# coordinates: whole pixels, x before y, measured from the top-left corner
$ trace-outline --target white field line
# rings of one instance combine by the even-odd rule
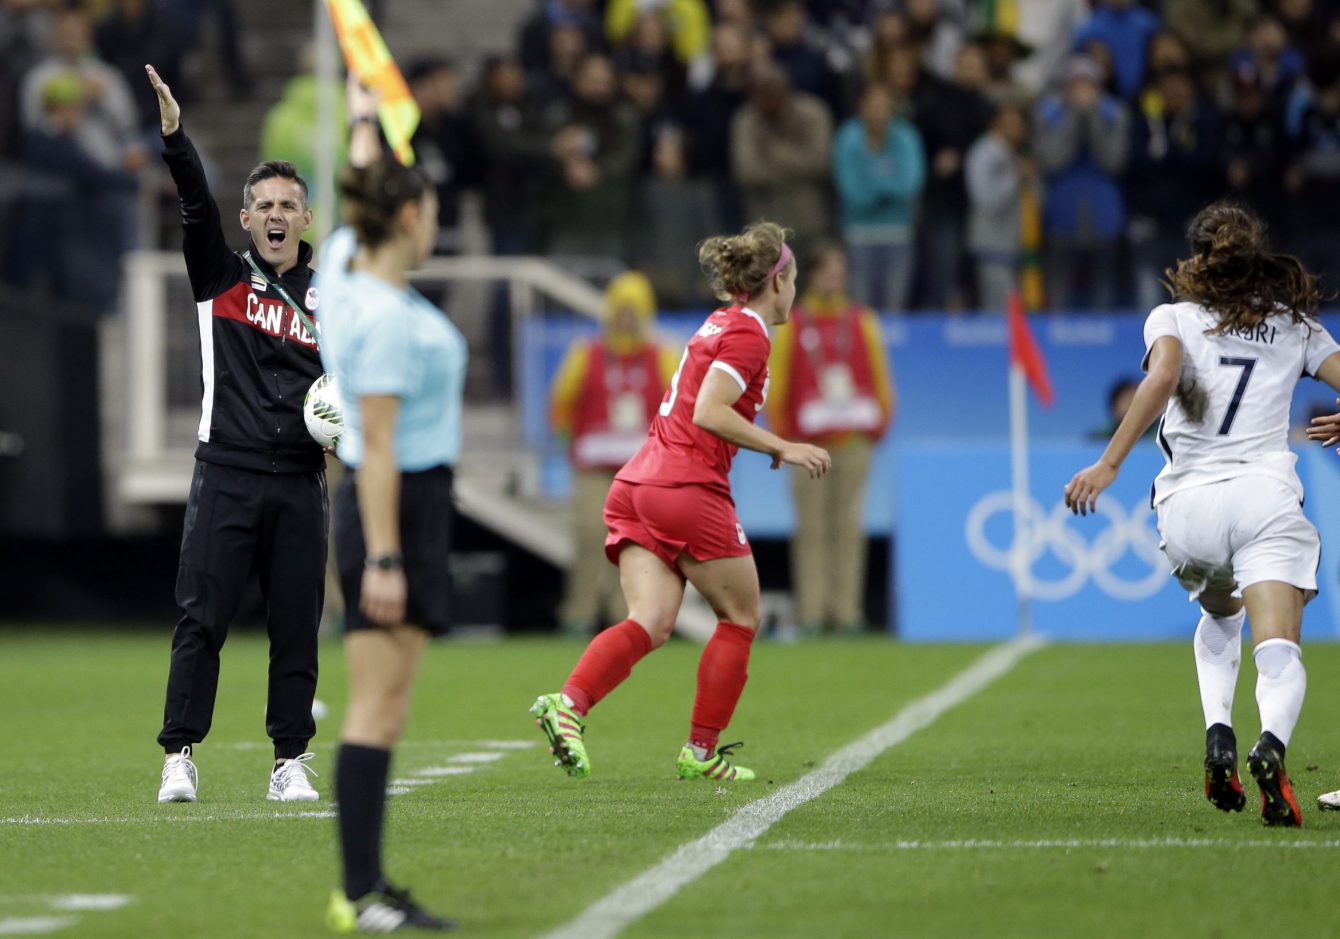
[[[397,787],[414,787],[433,784],[436,780],[429,778],[397,778],[391,781],[390,786]]]
[[[447,763],[478,764],[483,764],[501,760],[504,754],[501,752],[492,751],[494,752],[470,752],[458,754],[447,757]]]
[[[1318,849],[1333,850],[1340,847],[1340,839],[1310,840],[1195,838],[1166,837],[1145,839],[1129,839],[1121,838],[1009,840],[976,839],[935,841],[905,840],[873,844],[859,844],[839,841],[819,842],[780,841],[754,846],[761,849],[807,851],[865,851],[872,852],[934,850],[1019,850],[1132,849],[1137,850],[1158,849],[1245,848],[1292,849]]]
[[[0,894],[0,905],[13,904],[44,905],[55,911],[66,912],[116,910],[132,902],[133,897],[120,894]]]
[[[98,824],[139,824],[147,822],[155,825],[163,823],[270,820],[275,819],[302,819],[335,817],[334,811],[303,811],[294,813],[237,811],[205,814],[177,814],[166,812],[150,817],[104,817],[66,818],[29,815],[14,817],[0,818],[0,825],[75,825]]]
[[[822,795],[896,745],[905,740],[1012,669],[1021,659],[1045,644],[1037,638],[1022,638],[993,648],[964,671],[933,692],[908,704],[887,722],[829,756],[819,767],[766,797],[747,803],[728,820],[698,839],[681,846],[655,866],[613,890],[569,922],[545,935],[542,939],[611,939],[631,924],[667,901],[684,887],[726,859],[735,850],[750,846],[786,814]]]
[[[78,923],[80,917],[72,916],[40,916],[36,917],[14,917],[0,918],[0,935],[25,935],[48,934],[62,930]]]
[[[473,772],[474,768],[470,766],[448,766],[446,767],[429,767],[416,771],[415,775],[422,777],[441,777],[459,775],[467,775]]]
[[[396,745],[396,749],[427,747],[446,749],[463,745],[492,750],[515,750],[528,749],[538,746],[538,742],[525,740],[471,739],[436,740],[409,739],[400,741]],[[235,742],[204,743],[201,747],[237,750],[272,750],[273,744],[266,741],[233,741]],[[337,741],[326,741],[312,742],[308,747],[316,752],[335,749]]]

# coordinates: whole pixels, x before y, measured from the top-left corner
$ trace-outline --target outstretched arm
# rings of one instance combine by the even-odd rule
[[[1150,351],[1147,374],[1138,387],[1130,407],[1098,462],[1076,474],[1065,488],[1065,504],[1073,513],[1083,515],[1094,511],[1097,497],[1114,481],[1122,464],[1135,444],[1164,410],[1178,386],[1183,356],[1183,347],[1178,340],[1170,336],[1163,336],[1156,341]]]
[[[824,449],[807,444],[789,442],[745,419],[732,406],[742,393],[741,388],[731,376],[716,367],[708,370],[697,396],[692,420],[695,425],[729,443],[772,456],[774,470],[784,463],[800,466],[806,469],[812,478],[818,478],[826,474],[831,465],[831,457]]]
[[[183,250],[194,295],[197,301],[212,298],[222,287],[235,282],[240,261],[233,255],[224,235],[219,210],[211,194],[199,155],[180,125],[181,110],[168,85],[164,83],[152,65],[145,65],[145,71],[158,99],[160,114],[160,127],[163,137],[163,156],[177,188],[183,229]]]

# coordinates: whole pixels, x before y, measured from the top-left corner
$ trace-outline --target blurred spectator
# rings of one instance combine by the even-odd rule
[[[650,15],[660,22],[669,37],[674,56],[681,65],[686,66],[709,53],[712,28],[710,11],[705,0],[609,0],[605,12],[605,31],[611,46],[618,47],[628,42],[643,17]]]
[[[560,26],[573,26],[582,36],[581,50],[597,50],[603,47],[603,31],[598,12],[598,0],[541,0],[538,10],[524,22],[521,28],[518,43],[520,62],[527,74],[549,71],[554,65],[552,58],[554,48],[551,34]]]
[[[609,58],[602,54],[587,54],[575,73],[572,102],[554,107],[545,119],[551,135],[549,164],[540,195],[541,222],[546,253],[574,256],[625,258],[639,144],[638,118],[631,107],[618,101],[615,71]]]
[[[991,101],[998,104],[1008,101],[1023,103],[1030,100],[1031,96],[1027,88],[1017,79],[1016,65],[1033,54],[1033,48],[1019,39],[1017,33],[1011,28],[994,25],[974,36],[974,43],[981,46],[985,55],[988,78],[984,93]]]
[[[282,97],[267,112],[263,121],[259,146],[259,161],[284,160],[293,163],[301,177],[308,180],[316,179],[319,99],[320,85],[313,71],[311,45],[307,44],[302,53],[304,71],[285,84]],[[345,86],[341,78],[329,90],[333,108],[333,118],[338,128],[346,125]],[[309,206],[314,218],[338,219],[339,197],[337,190],[334,205],[321,205],[319,192],[313,190],[309,196]],[[334,166],[343,166],[347,159],[348,145],[347,134],[340,133],[336,145]]]
[[[1092,15],[1080,27],[1075,36],[1074,45],[1076,50],[1087,51],[1090,44],[1096,42],[1106,46],[1112,62],[1118,91],[1125,100],[1133,100],[1139,92],[1144,76],[1146,50],[1149,38],[1159,30],[1158,18],[1134,0],[1098,0]]]
[[[1257,12],[1257,0],[1166,0],[1163,15],[1168,28],[1182,40],[1191,54],[1199,81],[1205,87],[1213,88],[1221,86],[1229,57],[1245,40],[1248,25]]]
[[[1048,87],[1059,73],[1065,60],[1072,52],[1075,33],[1091,13],[1089,0],[1013,0],[1013,3],[978,3],[974,6],[985,21],[978,24],[978,29],[985,29],[995,20],[1003,19],[1033,52],[1014,69],[1013,78],[1032,94],[1039,93]],[[1016,15],[1013,21],[1006,17],[1012,8]]]
[[[644,11],[634,20],[632,28],[615,54],[615,63],[618,71],[623,74],[633,70],[643,73],[655,72],[660,75],[665,94],[677,100],[682,96],[687,85],[687,70],[684,64],[678,60],[671,46],[670,36],[664,21],[656,11]]]
[[[1036,164],[1027,153],[1030,135],[1027,112],[1020,104],[1006,103],[997,109],[988,131],[969,149],[966,159],[966,184],[970,203],[968,246],[974,264],[978,309],[1003,314],[1010,292],[1018,288],[1022,230],[1023,190],[1035,190],[1038,184]]]
[[[1185,250],[1185,225],[1202,207],[1222,193],[1220,166],[1220,116],[1210,100],[1199,93],[1190,70],[1170,67],[1154,77],[1153,95],[1146,95],[1132,121],[1132,136],[1127,175],[1128,227],[1135,278],[1137,306],[1146,311],[1167,300],[1167,293],[1161,282],[1165,271]]]
[[[147,152],[139,133],[138,117],[132,95],[125,81],[117,71],[97,58],[93,48],[92,28],[87,15],[77,9],[66,9],[58,15],[53,29],[51,53],[28,72],[23,81],[21,92],[22,117],[25,127],[35,128],[49,117],[43,98],[44,90],[54,76],[76,72],[85,84],[80,119],[68,132],[77,136],[84,153],[111,170],[136,170],[147,162]]]
[[[24,145],[24,125],[20,118],[19,87],[24,75],[45,56],[49,46],[58,0],[3,0],[0,4],[0,155],[21,157]]]
[[[1184,43],[1174,34],[1164,29],[1151,36],[1148,44],[1145,67],[1145,81],[1147,86],[1151,83],[1154,76],[1168,69],[1190,69],[1192,65],[1191,56]]]
[[[712,41],[713,72],[709,83],[689,96],[683,116],[690,173],[710,179],[716,189],[721,211],[720,230],[738,230],[743,224],[740,194],[733,178],[731,162],[731,126],[736,113],[748,98],[750,79],[750,51],[748,33],[733,23],[717,24]]]
[[[586,33],[576,21],[562,20],[546,33],[549,42],[548,53],[543,63],[527,70],[527,82],[530,100],[541,113],[555,105],[567,103],[571,97],[576,73],[586,55],[598,48],[590,45]]]
[[[224,77],[235,97],[246,98],[250,96],[253,84],[241,50],[241,30],[234,0],[190,0],[190,2],[172,2],[164,4],[163,10],[176,20],[178,25],[174,32],[182,37],[187,50],[200,47],[205,16],[212,14],[215,19],[215,34],[219,41]]]
[[[735,178],[742,191],[746,219],[771,219],[795,231],[793,242],[798,252],[806,250],[815,238],[832,232],[830,204],[830,152],[833,130],[829,110],[818,97],[792,90],[786,73],[775,64],[756,65],[751,78],[750,98],[732,118],[730,154]]]
[[[958,54],[965,40],[962,4],[938,0],[905,0],[904,8],[906,13],[911,40],[922,50],[922,63],[929,72],[939,78],[949,80],[953,75]]]
[[[834,140],[833,171],[839,197],[842,234],[850,252],[857,300],[881,311],[903,311],[913,268],[914,228],[926,173],[921,137],[915,127],[895,109],[893,98],[883,84],[870,83],[859,100],[859,115],[844,122]]]
[[[776,433],[825,447],[833,459],[827,486],[813,486],[805,473],[792,473],[796,526],[791,542],[791,564],[796,623],[802,635],[814,636],[826,626],[851,635],[864,630],[863,600],[865,587],[867,543],[863,525],[865,495],[873,447],[886,431],[895,406],[895,390],[878,319],[873,311],[851,300],[846,293],[847,258],[835,244],[818,246],[813,261],[806,265],[806,289],[793,308],[789,328],[777,330],[770,359],[771,391],[766,405],[770,424]]]
[[[437,192],[440,224],[435,254],[456,254],[460,249],[460,209],[462,195],[466,189],[478,186],[482,177],[482,156],[473,123],[466,114],[459,90],[458,74],[453,63],[443,58],[428,58],[411,64],[405,75],[421,112],[421,120],[412,140],[417,166],[425,173]]]
[[[714,7],[717,27],[726,24],[732,24],[744,30],[746,35],[751,35],[758,24],[758,20],[754,5],[754,0],[714,0]]]
[[[20,229],[25,235],[15,246],[20,255],[15,264],[22,284],[39,283],[55,296],[106,310],[117,301],[121,254],[133,247],[132,232],[125,220],[134,216],[137,161],[127,154],[121,166],[109,165],[105,153],[90,151],[90,137],[83,131],[94,101],[87,77],[74,69],[49,73],[39,89],[39,121],[26,131],[25,159],[34,172],[56,177],[68,187],[58,195],[30,198],[22,204]]]
[[[1309,65],[1308,75],[1312,91],[1299,99],[1289,114],[1287,129],[1290,141],[1290,153],[1285,177],[1292,239],[1296,252],[1310,269],[1335,277],[1340,270],[1340,244],[1335,237],[1335,206],[1340,203],[1340,47],[1332,46],[1320,52]]]
[[[515,57],[501,56],[485,61],[478,95],[472,107],[472,124],[477,135],[481,153],[485,220],[490,230],[493,253],[505,255],[532,254],[538,247],[538,224],[534,166],[545,160],[549,153],[548,139],[538,113],[529,100],[520,62]]]
[[[701,240],[703,232],[721,229],[721,209],[715,184],[710,178],[690,176],[685,136],[678,125],[666,122],[658,125],[651,139],[650,170],[641,183],[632,243],[634,263],[645,272],[666,304],[673,307],[683,307],[708,299],[695,255],[683,247]]]
[[[1124,205],[1117,180],[1125,169],[1128,154],[1130,114],[1122,102],[1100,91],[1100,72],[1091,58],[1076,56],[1067,61],[1060,92],[1047,95],[1039,103],[1035,112],[1034,149],[1048,186],[1044,218],[1047,243],[1048,294],[1053,308],[1067,310],[1087,307],[1112,308],[1117,300],[1117,256],[1125,221]]]
[[[827,104],[833,115],[844,115],[841,78],[830,65],[823,51],[812,41],[807,29],[807,16],[803,0],[776,0],[765,8],[764,25],[767,38],[771,44],[771,56],[784,70],[791,86],[798,92],[816,96]]]
[[[1107,420],[1101,425],[1092,429],[1087,435],[1088,439],[1095,441],[1108,441],[1124,418],[1132,403],[1141,378],[1133,376],[1123,376],[1115,381],[1109,388],[1107,399]],[[1150,441],[1156,440],[1162,422],[1154,422],[1141,438]]]
[[[1306,61],[1311,61],[1315,54],[1327,44],[1334,41],[1332,34],[1333,17],[1336,13],[1334,0],[1274,0],[1270,5],[1286,31],[1291,45],[1301,51]]]
[[[600,336],[572,343],[557,371],[551,393],[551,421],[556,434],[566,441],[573,469],[571,509],[574,550],[559,617],[561,631],[570,636],[585,636],[625,617],[617,569],[605,560],[603,506],[615,474],[641,447],[677,364],[676,351],[653,340],[656,303],[649,280],[632,270],[615,278],[607,288]]]
[[[1288,35],[1279,20],[1269,15],[1262,15],[1255,18],[1249,28],[1246,46],[1233,54],[1228,63],[1230,76],[1234,77],[1249,71],[1256,76],[1256,82],[1272,102],[1272,107],[1283,108],[1296,82],[1303,76],[1305,65],[1301,52],[1290,44]]]
[[[982,83],[981,75],[972,75],[970,69],[956,72],[956,82],[944,82],[922,68],[915,47],[904,47],[889,56],[887,82],[896,99],[910,102],[912,119],[921,135],[927,166],[927,180],[922,196],[920,251],[921,288],[917,297],[919,307],[930,309],[962,309],[965,305],[963,255],[966,238],[967,199],[962,161],[968,147],[986,128],[992,108],[987,99],[969,86]],[[972,47],[964,47],[958,58],[962,65],[978,61]]]
[[[1282,119],[1270,108],[1268,98],[1250,67],[1234,72],[1229,111],[1225,119],[1221,152],[1227,193],[1242,198],[1272,227],[1279,227],[1283,219],[1283,176],[1286,142]]]
[[[876,13],[871,26],[871,34],[870,47],[866,56],[864,73],[867,80],[883,81],[888,73],[888,60],[895,50],[912,43],[911,29],[907,17],[898,10],[885,8]]]
[[[173,88],[178,101],[189,99],[181,63],[189,50],[187,38],[182,34],[174,17],[164,16],[160,7],[151,0],[116,0],[113,11],[97,25],[95,34],[98,55],[119,72],[134,98],[140,131],[157,135],[159,124],[157,96],[144,80],[144,63],[152,62],[162,79]]]

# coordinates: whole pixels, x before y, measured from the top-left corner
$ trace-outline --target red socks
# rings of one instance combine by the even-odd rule
[[[582,716],[628,677],[634,665],[653,649],[650,635],[635,621],[628,619],[599,633],[589,644],[561,690],[573,703],[573,709]]]
[[[692,715],[689,742],[710,752],[715,749],[721,732],[728,725],[747,680],[747,668],[754,631],[739,625],[723,621],[719,623],[715,632],[704,648],[699,664],[697,688]]]

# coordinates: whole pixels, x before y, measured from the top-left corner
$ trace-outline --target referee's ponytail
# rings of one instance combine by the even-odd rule
[[[1192,220],[1187,232],[1193,255],[1165,272],[1165,282],[1175,298],[1197,302],[1220,317],[1218,324],[1207,332],[1218,335],[1227,332],[1251,332],[1271,316],[1289,314],[1295,323],[1314,319],[1323,296],[1316,277],[1294,256],[1271,250],[1264,222],[1249,208],[1237,202],[1222,200],[1203,208]]]
[[[340,187],[344,198],[343,213],[345,222],[355,229],[360,244],[375,248],[390,239],[394,234],[395,217],[405,203],[421,200],[430,185],[421,171],[401,164],[393,158],[386,157],[364,167],[347,166],[340,176]]]

